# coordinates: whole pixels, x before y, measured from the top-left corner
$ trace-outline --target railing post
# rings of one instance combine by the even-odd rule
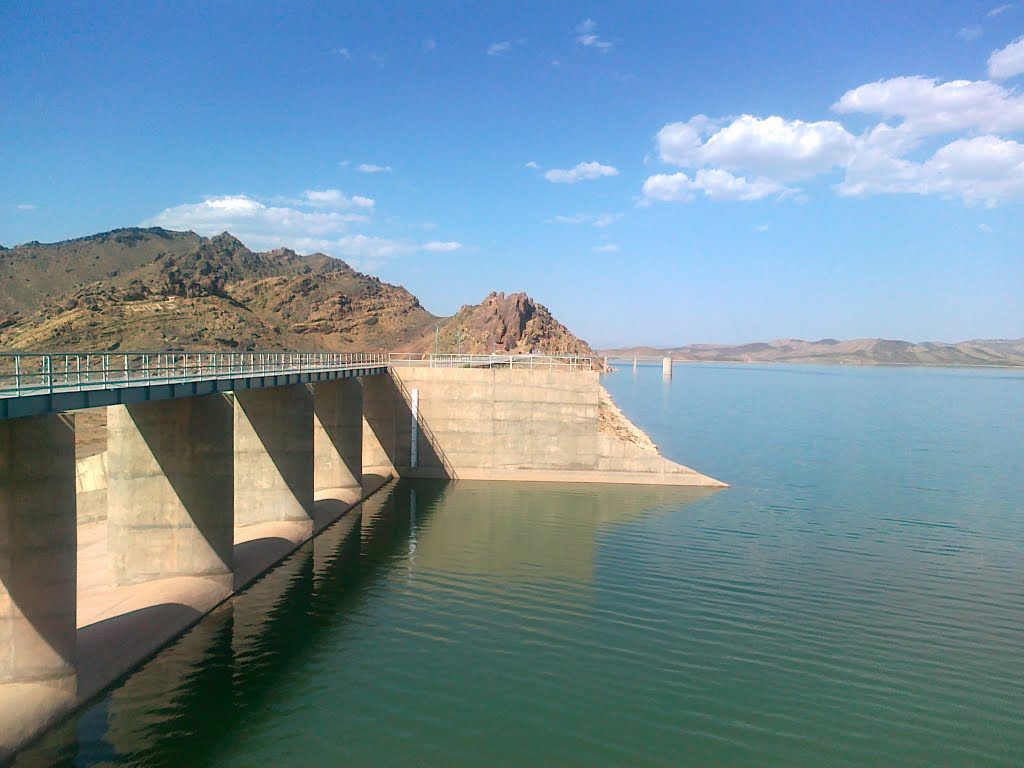
[[[46,365],[47,381],[49,393],[52,395],[53,391],[53,376],[52,357],[48,355],[44,358]]]
[[[20,396],[21,392],[21,359],[19,355],[14,355],[15,373],[15,390],[17,395]]]

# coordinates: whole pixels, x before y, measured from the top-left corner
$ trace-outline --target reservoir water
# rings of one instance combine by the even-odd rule
[[[625,413],[650,433],[666,455],[732,484],[718,492],[665,488],[421,482],[402,482],[384,490],[284,563],[21,756],[16,765],[243,766],[399,765],[718,766],[1020,766],[1024,753],[1024,372],[992,370],[710,365],[677,365],[673,381],[663,381],[660,366],[624,367],[604,381]]]

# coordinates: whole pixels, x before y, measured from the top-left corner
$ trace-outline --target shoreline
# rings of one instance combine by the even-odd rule
[[[1024,363],[990,364],[919,363],[861,362],[839,361],[806,361],[788,360],[782,361],[698,360],[671,358],[673,363],[692,364],[737,365],[755,365],[774,366],[778,365],[807,366],[842,366],[864,368],[941,368],[959,370],[981,369],[1014,370],[1024,371]],[[657,366],[663,358],[643,357],[637,356],[637,361]],[[605,357],[609,362],[624,361],[630,362],[634,359],[630,356],[617,356],[609,355]]]

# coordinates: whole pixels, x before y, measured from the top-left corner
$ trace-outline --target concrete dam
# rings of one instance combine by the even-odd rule
[[[604,425],[608,418],[625,420],[606,400],[591,359],[556,356],[429,356],[421,358],[387,354],[162,352],[0,356],[0,761],[132,669],[235,592],[243,588],[394,477],[410,477],[500,481],[587,482],[716,487],[724,484],[669,460]],[[80,456],[90,424],[102,423],[101,449]]]

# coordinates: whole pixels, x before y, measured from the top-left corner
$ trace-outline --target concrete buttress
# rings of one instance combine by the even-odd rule
[[[68,685],[74,691],[74,654],[76,642],[76,561],[75,464],[74,423],[63,414],[0,420],[0,684],[42,682],[59,686]]]
[[[165,401],[111,406],[108,410],[108,541],[116,583],[130,584],[177,576],[199,576],[221,580],[230,589],[233,571],[233,419],[231,402],[221,394]]]
[[[356,378],[312,384],[314,412],[313,421],[314,462],[313,489],[316,494],[335,490],[360,491],[362,482],[362,385]]]
[[[313,421],[314,413],[314,397],[309,388],[301,384],[260,390],[238,391],[234,395],[235,523],[238,527],[270,522],[287,522],[307,524],[312,532],[314,456]]]

